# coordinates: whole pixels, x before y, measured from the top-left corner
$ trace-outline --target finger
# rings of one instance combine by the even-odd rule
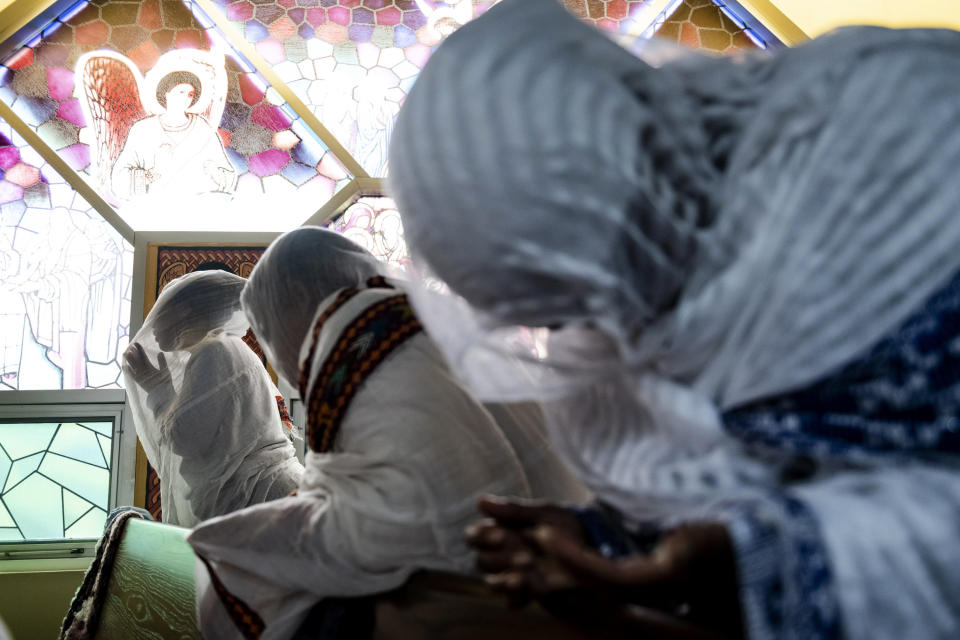
[[[670,576],[664,565],[653,561],[643,556],[634,556],[616,561],[603,557],[578,541],[562,534],[548,524],[536,528],[530,535],[544,554],[549,556],[560,563],[567,569],[581,577],[613,586],[621,586],[642,589],[670,582]]]
[[[158,353],[158,367],[161,369],[168,369],[167,364],[165,356],[163,352]]]
[[[518,550],[488,551],[481,551],[476,554],[475,564],[478,569],[485,573],[498,573],[511,570],[526,570],[532,568],[535,563],[535,556],[530,550],[526,549]]]
[[[506,525],[516,527],[531,526],[539,522],[544,517],[558,508],[552,505],[536,505],[524,504],[496,496],[483,496],[478,502],[478,507],[481,513]]]
[[[509,531],[497,524],[495,520],[487,518],[470,524],[465,529],[465,536],[466,540],[471,546],[484,547],[498,547],[502,546],[508,535]]]

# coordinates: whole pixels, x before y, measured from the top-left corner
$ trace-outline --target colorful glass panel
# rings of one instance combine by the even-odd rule
[[[227,19],[233,23],[277,73],[372,177],[387,174],[387,149],[394,120],[406,96],[435,47],[451,32],[488,9],[495,2],[484,0],[248,0],[215,0]],[[648,2],[637,0],[564,0],[564,4],[583,19],[606,30],[640,33],[654,17],[647,15]]]
[[[89,182],[136,229],[243,229],[284,230],[299,225],[352,178],[313,131],[230,43],[195,3],[166,0],[137,2],[95,0],[68,10],[37,39],[8,57],[0,71],[0,97],[77,171],[85,172]]]
[[[97,538],[101,535],[109,506],[110,476],[112,449],[112,422],[25,423],[0,423],[0,541],[32,541],[85,538]]]
[[[4,121],[0,118],[0,389],[58,389],[115,388],[122,385],[119,362],[128,340],[133,248]]]
[[[769,45],[757,33],[748,27],[720,0],[682,0],[674,10],[671,6],[668,11],[655,25],[656,35],[690,47],[726,55],[742,50],[765,49]]]
[[[380,260],[400,270],[406,270],[410,263],[410,259],[404,239],[401,219],[395,203],[391,198],[376,196],[363,196],[347,208],[344,213],[329,225],[330,229],[342,234],[366,249]]]

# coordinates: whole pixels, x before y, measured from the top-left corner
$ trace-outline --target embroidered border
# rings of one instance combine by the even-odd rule
[[[726,523],[733,539],[737,557],[741,596],[749,638],[783,638],[787,640],[836,640],[842,637],[839,603],[827,553],[816,517],[802,501],[787,493],[770,493],[763,497],[729,502],[715,507],[720,520]]]
[[[337,311],[360,292],[360,289],[344,289],[339,293],[337,297],[318,318],[312,330],[310,347],[305,361],[301,363],[300,376],[298,383],[301,398],[306,398],[306,388],[319,335],[326,321]]]
[[[244,601],[230,593],[217,576],[210,562],[205,558],[198,555],[199,559],[203,562],[207,569],[213,586],[218,596],[225,607],[230,617],[246,640],[258,640],[265,629],[265,624],[260,616],[248,605]]]
[[[423,329],[413,312],[406,295],[398,293],[369,307],[343,330],[326,360],[310,395],[307,405],[308,415],[307,436],[311,449],[318,452],[329,452],[347,409],[364,381],[395,348]]]

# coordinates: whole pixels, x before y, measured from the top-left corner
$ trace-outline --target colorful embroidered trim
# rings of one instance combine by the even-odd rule
[[[246,640],[258,640],[265,629],[265,624],[260,616],[242,600],[230,593],[217,576],[210,562],[206,558],[197,555],[205,565],[211,578],[211,582],[217,594],[227,610],[229,615]]]
[[[394,349],[421,330],[422,326],[413,312],[406,295],[400,294],[385,299],[369,307],[342,331],[325,362],[309,397],[307,408],[308,416],[307,435],[311,450],[325,453],[330,450],[342,420],[352,400],[365,380]]]
[[[306,398],[306,388],[319,335],[325,323],[330,317],[350,300],[360,292],[360,289],[344,289],[338,295],[332,304],[324,310],[317,320],[312,331],[310,347],[305,361],[301,363],[300,376],[298,383],[301,398]]]

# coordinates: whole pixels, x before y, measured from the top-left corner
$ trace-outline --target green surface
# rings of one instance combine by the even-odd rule
[[[121,543],[96,637],[104,639],[136,639],[179,640],[201,638],[196,626],[194,597],[195,591],[194,568],[195,555],[185,540],[186,529],[133,518],[127,525]]]

